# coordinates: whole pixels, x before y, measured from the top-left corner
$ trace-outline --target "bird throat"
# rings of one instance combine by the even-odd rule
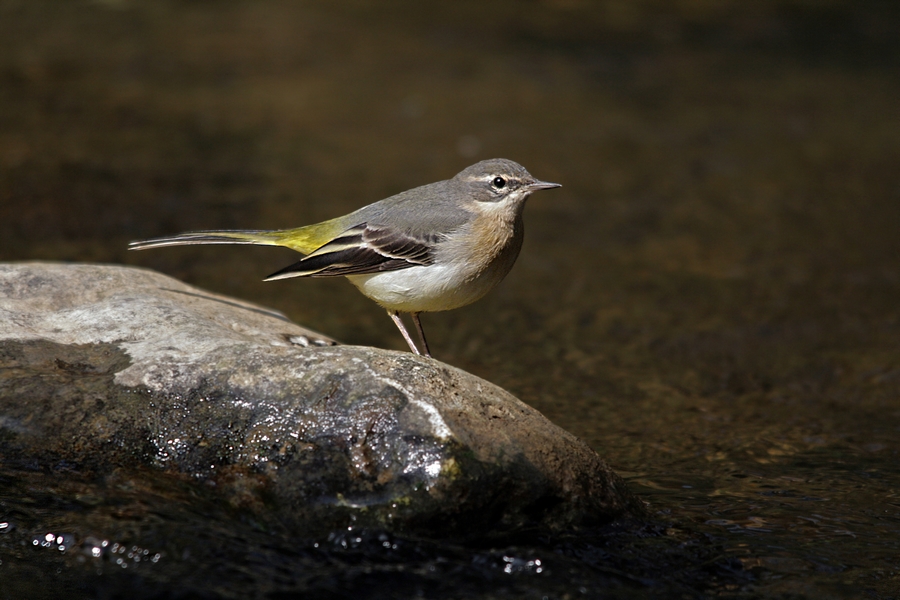
[[[477,278],[489,270],[496,270],[500,279],[510,270],[517,257],[522,244],[524,229],[521,211],[509,206],[488,205],[480,210],[481,215],[466,226],[457,235],[465,239],[463,246],[470,248],[465,258],[461,257],[467,264],[467,279]]]

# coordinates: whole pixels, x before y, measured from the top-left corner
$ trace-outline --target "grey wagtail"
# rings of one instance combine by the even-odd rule
[[[561,186],[535,179],[523,166],[506,159],[490,159],[470,166],[451,179],[414,188],[361,208],[349,214],[319,223],[287,230],[238,230],[190,232],[130,243],[128,248],[135,250],[178,245],[203,244],[247,244],[285,246],[306,255],[303,259],[267,277],[266,281],[295,277],[345,276],[365,295],[385,308],[413,352],[421,354],[399,316],[400,312],[411,313],[426,356],[431,356],[418,313],[454,309],[471,303],[481,298],[507,275],[516,259],[523,242],[523,210],[526,198],[535,191]]]

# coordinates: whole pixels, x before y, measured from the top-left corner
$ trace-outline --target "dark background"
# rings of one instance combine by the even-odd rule
[[[330,218],[405,189],[446,178],[479,159],[505,156],[564,188],[534,195],[526,209],[526,243],[513,273],[492,294],[472,307],[423,317],[434,356],[505,387],[598,449],[660,516],[714,540],[719,559],[729,558],[747,578],[719,592],[894,598],[900,585],[900,233],[900,13],[896,2],[568,0],[424,3],[192,1],[183,2],[2,0],[0,4],[0,260],[99,261],[151,267],[196,285],[275,307],[297,321],[345,342],[403,350],[404,343],[383,311],[343,281],[259,281],[297,257],[286,250],[238,247],[179,248],[128,254],[127,241],[195,229],[292,227]]]

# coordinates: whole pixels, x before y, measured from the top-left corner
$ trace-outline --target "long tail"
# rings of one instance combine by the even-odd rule
[[[273,230],[227,230],[223,231],[203,231],[189,232],[145,240],[129,242],[129,250],[142,250],[161,247],[202,244],[245,244],[268,245],[282,245],[279,234],[283,232]]]
[[[304,254],[308,254],[331,240],[342,229],[335,219],[312,225],[288,230],[234,230],[189,232],[129,243],[129,250],[141,250],[171,246],[206,244],[245,244],[279,246],[287,247]]]

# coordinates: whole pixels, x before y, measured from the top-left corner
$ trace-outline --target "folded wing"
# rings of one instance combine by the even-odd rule
[[[429,265],[433,263],[434,246],[439,238],[432,236],[422,238],[385,227],[371,226],[364,223],[345,231],[301,260],[267,277],[266,281],[300,276],[319,277],[355,275],[397,270],[417,266]]]

